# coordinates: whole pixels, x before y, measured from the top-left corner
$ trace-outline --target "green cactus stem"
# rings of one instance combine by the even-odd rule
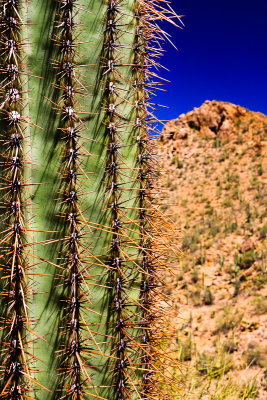
[[[159,196],[158,169],[153,140],[156,119],[152,99],[160,78],[156,72],[160,67],[159,61],[167,35],[158,25],[162,20],[175,24],[180,21],[166,0],[33,0],[0,0],[0,70],[1,152],[0,157],[1,203],[0,220],[1,356],[0,399],[15,400],[80,400],[95,399],[118,400],[149,400],[173,398],[176,385],[171,372],[173,363],[165,350],[170,332],[167,307],[168,299],[164,292],[164,278],[167,268],[166,255],[170,248],[169,237],[166,233],[166,221],[157,204]]]

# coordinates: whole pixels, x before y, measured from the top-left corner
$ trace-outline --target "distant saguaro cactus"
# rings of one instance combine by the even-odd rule
[[[159,80],[157,73],[158,59],[162,52],[162,44],[168,35],[158,25],[163,19],[175,24],[176,15],[167,0],[0,0],[0,65],[1,153],[0,157],[1,203],[0,273],[1,305],[0,325],[1,333],[1,375],[0,398],[9,400],[46,399],[84,400],[97,398],[113,400],[140,399],[168,399],[166,387],[174,384],[169,368],[169,356],[165,354],[167,314],[165,305],[167,301],[163,291],[166,266],[165,257],[168,247],[160,211],[155,201],[157,194],[157,169],[152,138],[155,128],[154,105],[150,103]]]

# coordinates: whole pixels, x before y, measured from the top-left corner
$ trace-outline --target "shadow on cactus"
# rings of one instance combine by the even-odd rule
[[[172,373],[173,359],[165,350],[171,334],[169,300],[164,293],[164,277],[168,269],[166,259],[172,243],[172,234],[159,208],[160,194],[156,150],[153,139],[156,119],[153,115],[154,107],[150,102],[159,81],[156,71],[160,67],[158,60],[163,51],[162,45],[167,37],[158,22],[179,23],[179,18],[165,0],[50,0],[44,1],[2,0],[0,4],[1,56],[0,72],[1,146],[0,162],[1,196],[1,240],[0,244],[1,276],[1,373],[0,398],[13,400],[32,399],[62,399],[71,400],[104,399],[112,400],[141,399],[168,399],[171,387],[175,393],[176,383]]]

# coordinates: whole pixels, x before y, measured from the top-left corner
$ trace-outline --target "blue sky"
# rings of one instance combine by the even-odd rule
[[[216,100],[227,101],[244,106],[254,111],[260,111],[267,114],[267,24],[266,20],[267,10],[267,0],[201,0],[172,0],[172,6],[179,15],[186,15],[183,19],[185,27],[182,31],[166,24],[165,29],[172,35],[172,39],[179,51],[174,50],[170,45],[166,45],[166,53],[161,63],[171,71],[169,72],[162,71],[161,76],[170,80],[171,83],[166,84],[167,93],[160,92],[156,102],[171,107],[167,109],[158,109],[157,116],[163,120],[167,120],[178,117],[182,112],[187,112],[200,105],[206,100]]]

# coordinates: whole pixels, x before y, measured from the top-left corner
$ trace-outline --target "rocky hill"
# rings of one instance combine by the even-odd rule
[[[174,263],[178,269],[171,281],[171,289],[175,295],[177,309],[179,316],[177,324],[178,336],[176,344],[180,359],[185,361],[186,367],[179,377],[187,383],[184,398],[210,400],[267,399],[267,294],[266,255],[267,219],[266,202],[267,116],[229,103],[207,100],[202,106],[166,124],[161,135],[159,147],[164,171],[164,208],[171,216],[174,226],[180,230],[183,256]]]

